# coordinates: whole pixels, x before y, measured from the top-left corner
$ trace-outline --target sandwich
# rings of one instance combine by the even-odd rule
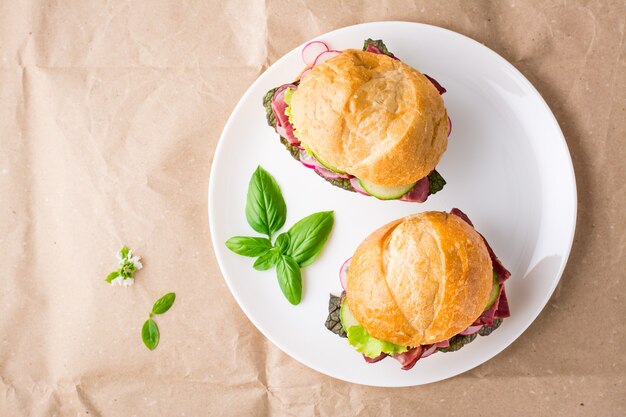
[[[435,169],[447,147],[451,124],[441,95],[446,91],[438,82],[401,61],[387,50],[383,42],[367,39],[362,50],[350,49],[342,51],[331,50],[321,41],[312,42],[303,48],[303,60],[307,65],[295,81],[270,90],[263,98],[268,123],[280,136],[281,142],[293,157],[335,186],[384,200],[398,200],[423,203],[428,197],[442,189],[446,182]]]
[[[510,274],[496,256],[484,237],[476,231],[468,217],[457,208],[449,212],[426,212],[395,220],[372,233],[359,245],[352,258],[341,267],[340,276],[344,291],[340,297],[331,295],[326,327],[349,342],[371,364],[389,356],[399,361],[403,370],[411,369],[419,359],[427,357],[435,353],[456,351],[476,339],[477,335],[486,336],[495,330],[510,313],[504,285]]]

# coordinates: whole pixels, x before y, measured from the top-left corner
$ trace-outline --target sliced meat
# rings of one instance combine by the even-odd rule
[[[379,361],[380,361],[388,356],[386,353],[381,353],[380,355],[375,358],[371,358],[365,355],[363,355],[363,357],[367,363],[375,363]]]
[[[277,132],[286,139],[292,145],[300,146],[299,140],[294,136],[294,129],[285,113],[287,106],[284,100],[285,93],[288,88],[297,89],[297,86],[290,84],[286,84],[277,89],[272,100],[271,106],[277,121]],[[283,127],[279,131],[278,126]]]
[[[426,201],[429,195],[430,191],[430,183],[428,177],[424,177],[416,183],[412,190],[407,193],[400,198],[401,201],[417,202],[421,203]]]
[[[424,346],[419,346],[410,349],[403,353],[392,355],[392,357],[398,361],[402,366],[402,370],[408,370],[412,368],[415,364],[421,357],[424,350]]]

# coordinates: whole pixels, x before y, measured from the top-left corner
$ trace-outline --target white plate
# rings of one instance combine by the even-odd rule
[[[214,157],[209,189],[209,216],[214,249],[226,282],[243,311],[262,333],[282,350],[300,362],[320,372],[350,382],[378,386],[410,386],[434,382],[462,373],[492,358],[519,337],[543,309],[557,284],[567,261],[574,234],[577,202],[574,173],[566,143],[556,120],[543,99],[525,77],[504,59],[480,43],[449,30],[422,24],[403,22],[377,22],[343,28],[318,37],[334,49],[360,48],[366,38],[383,39],[391,52],[410,65],[436,78],[448,91],[443,97],[453,123],[449,146],[437,168],[448,182],[445,188],[422,204],[378,200],[333,187],[291,157],[280,143],[277,134],[267,126],[261,100],[266,91],[294,79],[303,67],[299,46],[272,65],[245,93],[226,124]],[[324,328],[329,293],[339,294],[338,269],[369,233],[393,219],[425,210],[449,210],[455,206],[466,212],[513,275],[506,285],[512,315],[490,337],[482,337],[455,353],[439,353],[418,362],[411,371],[402,371],[395,360],[387,359],[376,364],[367,364],[346,341]],[[256,165],[261,165],[277,178],[289,209],[285,229],[304,216],[317,211],[335,210],[335,227],[321,257],[304,271],[303,301],[297,306],[290,305],[279,290],[274,270],[259,273],[252,268],[253,260],[229,252],[223,243],[233,235],[256,235],[246,222],[244,211],[248,181]]]

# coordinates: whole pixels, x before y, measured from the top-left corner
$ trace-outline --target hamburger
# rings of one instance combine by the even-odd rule
[[[486,336],[499,327],[503,319],[510,316],[504,285],[510,274],[497,258],[484,238],[474,228],[468,217],[457,208],[449,212],[425,212],[393,221],[370,234],[358,247],[353,256],[341,269],[342,284],[345,290],[341,297],[331,296],[326,328],[345,338],[369,362],[376,362],[390,356],[398,360],[405,370],[412,368],[418,360],[439,351],[446,352],[454,351],[473,341],[479,335]]]
[[[450,124],[447,112],[441,95],[446,91],[436,81],[404,63],[390,53],[382,42],[367,39],[362,50],[350,49],[342,51],[324,50],[325,44],[315,41],[304,48],[302,57],[312,56],[310,49],[321,51],[295,82],[270,90],[264,98],[268,123],[279,133],[282,142],[293,157],[335,186],[385,200],[399,199],[404,201],[421,202],[444,187],[446,181],[435,169],[447,147]]]

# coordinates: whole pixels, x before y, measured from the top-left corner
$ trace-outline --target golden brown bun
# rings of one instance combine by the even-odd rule
[[[401,345],[415,346],[443,341],[466,329],[480,316],[487,304],[493,283],[492,266],[486,245],[480,235],[470,226],[457,216],[441,212],[425,212],[394,221],[377,230],[365,239],[356,250],[348,272],[346,293],[348,305],[356,320],[374,337]]]
[[[354,50],[347,50],[315,67],[301,82],[291,101],[291,115],[300,140],[326,163],[339,170],[383,186],[398,186],[413,183],[427,175],[435,168],[447,146],[448,132],[448,120],[443,101],[437,90],[423,74],[407,65],[386,55]]]

